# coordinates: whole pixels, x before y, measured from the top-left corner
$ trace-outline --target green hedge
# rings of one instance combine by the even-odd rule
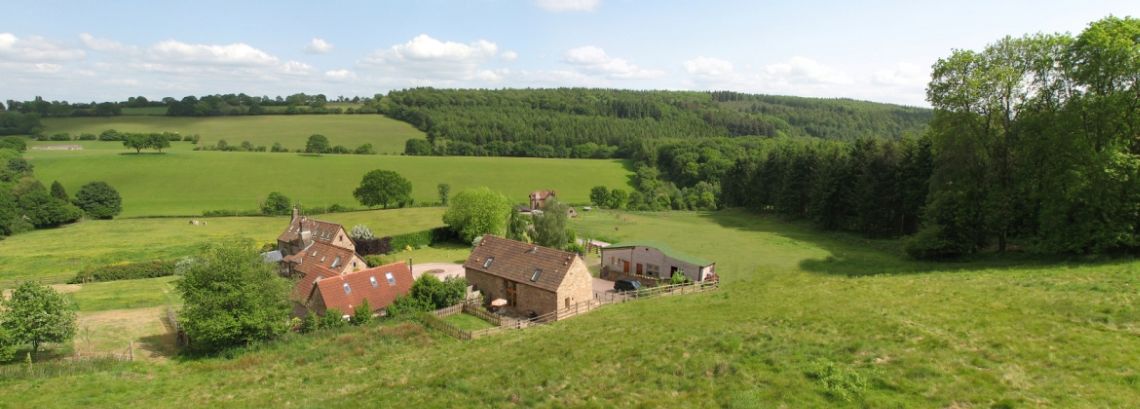
[[[409,246],[416,248],[428,246],[437,243],[454,241],[459,242],[458,235],[453,231],[446,227],[438,227],[432,229],[415,232],[392,236],[390,236],[389,246],[392,252],[397,252],[402,251]]]
[[[158,260],[155,261],[103,266],[84,270],[67,282],[71,284],[149,278],[174,275],[176,260]]]

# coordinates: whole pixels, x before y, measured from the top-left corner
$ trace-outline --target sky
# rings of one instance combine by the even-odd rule
[[[78,102],[226,93],[274,96],[300,92],[338,96],[367,96],[417,86],[461,88],[583,87],[686,90],[720,90],[783,95],[848,98],[928,107],[923,93],[932,64],[955,49],[978,49],[1006,35],[1064,32],[1078,33],[1091,22],[1109,15],[1140,17],[1140,1],[997,1],[718,1],[554,0],[286,1],[34,1],[0,1],[0,100],[42,98]]]

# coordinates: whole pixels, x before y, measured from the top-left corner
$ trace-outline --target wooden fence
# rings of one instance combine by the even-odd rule
[[[440,331],[450,336],[463,340],[470,340],[510,330],[515,330],[544,325],[591,311],[609,304],[626,302],[660,296],[690,294],[719,289],[719,281],[707,281],[654,287],[631,292],[619,293],[610,293],[592,300],[581,302],[559,310],[528,319],[513,319],[493,314],[474,303],[464,303],[427,313],[421,315],[426,326]],[[468,313],[497,326],[479,330],[465,330],[441,319],[459,313]]]

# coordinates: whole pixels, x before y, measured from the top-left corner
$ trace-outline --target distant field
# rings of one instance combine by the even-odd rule
[[[287,153],[193,152],[186,143],[179,143],[166,154],[128,154],[119,144],[104,142],[88,142],[80,144],[94,148],[80,151],[51,151],[29,150],[25,156],[34,163],[36,176],[47,185],[57,179],[72,193],[83,184],[98,179],[115,187],[123,197],[123,217],[162,215],[200,215],[202,211],[216,209],[255,210],[270,191],[278,191],[308,206],[348,205],[360,206],[351,194],[365,173],[374,169],[394,170],[412,181],[414,199],[418,202],[438,202],[437,183],[449,183],[453,195],[466,188],[486,186],[510,196],[513,201],[524,203],[530,191],[538,189],[556,189],[561,200],[580,203],[587,202],[590,188],[596,185],[627,187],[629,173],[620,161],[522,158],[454,157],[423,157],[380,155],[334,155],[312,156]]]
[[[153,219],[129,219],[105,221],[86,221],[54,229],[38,230],[0,240],[0,288],[10,288],[19,281],[33,279],[48,283],[63,283],[85,268],[118,263],[176,258],[196,254],[201,245],[221,238],[237,236],[253,239],[258,243],[272,242],[288,223],[288,217],[234,217],[230,218],[207,218],[204,226],[192,226],[183,218]],[[442,208],[415,208],[407,209],[343,213],[320,215],[319,218],[343,224],[347,229],[356,224],[366,224],[377,235],[385,236],[422,230],[442,225]],[[102,306],[93,290],[76,295],[83,309],[129,308],[129,305],[110,301],[111,307]],[[417,261],[447,261],[453,257],[449,252],[446,260],[430,260],[432,249],[424,249],[422,258],[417,253]],[[102,283],[93,288],[104,288],[108,292],[114,292],[116,284]],[[86,295],[93,295],[89,301],[83,301]]]
[[[0,402],[19,402],[21,406],[149,407],[354,407],[358,406],[461,407],[902,408],[1140,407],[1140,318],[1136,289],[1140,287],[1140,263],[1128,260],[1050,262],[1015,256],[948,263],[921,263],[903,258],[899,241],[866,239],[846,234],[824,233],[803,225],[731,210],[711,213],[637,213],[587,212],[571,225],[595,237],[662,240],[677,249],[714,260],[723,282],[720,290],[694,295],[670,296],[614,305],[554,325],[462,342],[412,324],[392,323],[298,336],[229,358],[125,364],[109,370],[30,380],[0,378]],[[284,384],[305,384],[306,394],[281,393]]]
[[[378,153],[402,153],[407,139],[424,137],[422,133],[406,123],[390,119],[380,115],[297,115],[291,116],[277,115],[197,118],[183,117],[148,116],[155,108],[141,108],[137,116],[124,116],[104,118],[43,118],[44,133],[49,135],[61,132],[68,132],[74,136],[83,133],[100,133],[108,129],[129,132],[177,132],[183,135],[200,134],[202,144],[214,144],[220,139],[224,139],[230,144],[236,145],[248,140],[255,146],[263,145],[270,148],[277,141],[290,150],[303,148],[308,137],[313,134],[325,134],[333,145],[342,145],[351,149],[370,142]]]

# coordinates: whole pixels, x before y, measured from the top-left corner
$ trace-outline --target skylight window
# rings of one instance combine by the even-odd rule
[[[343,286],[343,287],[345,294],[349,294],[351,293],[351,289],[348,283],[344,283]]]
[[[535,282],[538,280],[542,272],[542,268],[535,268],[530,279],[530,281]]]
[[[335,268],[336,267],[340,264],[341,260],[341,256],[337,256],[334,260],[331,265],[331,267]]]
[[[371,277],[370,278],[370,282],[373,288],[374,288],[378,287],[378,280],[373,276]]]
[[[489,257],[484,261],[483,266],[483,268],[489,268],[492,264],[494,260],[494,257]]]
[[[390,286],[394,286],[396,284],[396,280],[394,276],[391,272],[387,272],[386,271],[385,276]]]

